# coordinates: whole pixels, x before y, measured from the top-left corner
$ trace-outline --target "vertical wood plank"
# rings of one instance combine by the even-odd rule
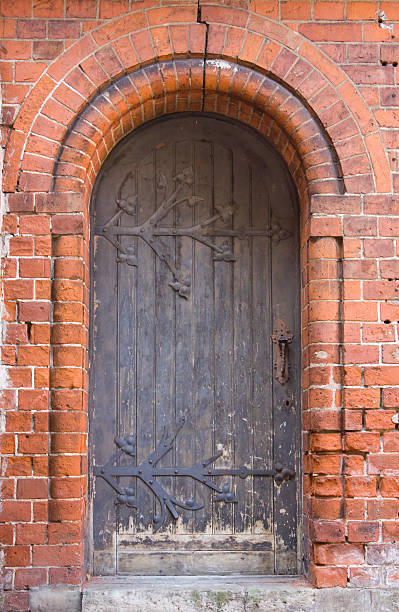
[[[209,248],[197,242],[193,245],[193,295],[192,299],[193,333],[192,339],[193,351],[193,399],[194,417],[193,421],[195,441],[192,458],[188,459],[189,464],[197,463],[211,456],[213,452],[213,419],[214,403],[213,380],[213,338],[214,316],[213,293],[213,258]],[[194,151],[194,164],[195,168],[194,181],[195,194],[204,199],[195,205],[194,214],[194,222],[198,223],[207,219],[212,215],[213,207],[212,194],[213,172],[213,149],[209,143],[196,141]],[[210,533],[212,528],[212,495],[208,488],[196,482],[194,491],[196,500],[203,505],[203,509],[197,511],[193,517],[193,527],[197,532]]]
[[[234,327],[234,317],[233,312],[235,303],[234,290],[235,273],[234,269],[235,263],[214,260],[214,300],[215,316],[214,359],[215,376],[214,453],[223,450],[223,454],[216,463],[219,468],[234,468],[235,458],[234,404],[233,397],[234,385],[233,381]],[[233,153],[231,149],[214,144],[214,213],[231,206],[233,198]],[[214,502],[214,534],[233,534],[233,504],[222,502]],[[234,490],[234,481],[232,477],[217,477],[216,484],[221,487],[228,486],[230,490]],[[233,225],[232,217],[228,217],[225,221],[221,219],[214,224],[215,229],[232,229]],[[215,244],[220,247],[225,244],[232,248],[232,239],[223,237],[215,238]]]
[[[253,341],[252,322],[252,285],[253,279],[251,238],[234,239],[234,253],[236,260],[234,267],[234,380],[235,426],[234,436],[235,452],[235,466],[245,465],[251,468],[253,467],[252,378],[252,351],[251,346]],[[251,213],[251,187],[249,161],[245,156],[237,151],[234,160],[234,200],[237,204],[237,211],[234,217],[234,229],[251,227],[252,222]],[[252,530],[253,478],[242,479],[236,478],[236,493],[239,501],[234,510],[234,527],[235,533],[250,533]]]
[[[136,385],[137,372],[136,367],[137,333],[136,316],[137,300],[137,267],[122,263],[118,263],[118,339],[119,361],[119,405],[117,421],[117,432],[119,436],[136,435],[137,424]],[[130,526],[136,515],[135,510],[122,504],[117,506],[118,534],[122,536],[130,531]],[[123,187],[120,195],[124,198],[133,197],[137,192],[137,174],[134,168],[121,176]],[[119,223],[121,227],[134,227],[137,223],[137,206],[135,212],[131,214],[122,216]],[[137,254],[137,238],[123,235],[120,240],[123,249],[133,247]],[[137,486],[136,479],[122,478],[120,482],[121,486],[133,488],[137,492]],[[135,464],[134,458],[123,454],[118,465],[130,465]]]
[[[193,348],[192,343],[193,329],[193,245],[191,240],[185,237],[176,239],[175,245],[177,266],[185,280],[191,279],[191,294],[186,300],[175,293],[176,331],[176,342],[175,346],[176,362],[175,384],[176,388],[176,409],[175,420],[184,416],[185,423],[176,440],[175,449],[175,466],[188,466],[192,463],[195,444],[195,410],[193,401],[194,389],[193,362]],[[193,169],[194,159],[193,145],[189,134],[187,135],[183,125],[179,121],[179,133],[178,140],[175,145],[175,171],[178,175],[188,168]],[[183,502],[194,497],[195,489],[193,481],[188,478],[176,478],[174,484],[176,498]],[[194,210],[184,201],[176,208],[175,215],[176,227],[191,227],[194,217]],[[176,532],[181,535],[193,532],[195,516],[189,511],[179,510],[180,517],[176,526]],[[193,186],[183,184],[178,199],[193,195]]]
[[[294,336],[293,342],[289,347],[289,380],[283,386],[273,377],[274,443],[274,461],[297,470],[297,477],[279,486],[274,485],[274,517],[277,547],[276,548],[275,572],[279,574],[291,574],[297,571],[296,547],[297,543],[297,493],[299,481],[298,468],[298,437],[291,434],[300,431],[300,412],[297,391],[300,387],[300,295],[298,272],[299,268],[298,225],[292,206],[293,200],[288,183],[277,185],[274,181],[272,195],[272,215],[281,225],[291,233],[290,237],[272,246],[272,281],[273,303],[273,320],[283,319]],[[283,278],[287,279],[284,283]]]
[[[271,327],[270,314],[271,298],[270,238],[265,235],[252,238],[252,263],[253,267],[252,298],[252,319],[253,335],[252,352],[253,376],[252,422],[254,446],[253,467],[257,469],[268,469],[272,467],[273,455],[273,411],[271,394],[273,370],[270,341]],[[250,167],[252,222],[252,226],[259,230],[267,229],[270,224],[270,206],[267,181],[261,164],[255,158]],[[269,478],[253,478],[253,534],[272,533],[274,524],[272,519],[273,507],[273,480]]]
[[[164,429],[171,433],[175,425],[175,398],[176,380],[175,376],[176,342],[175,332],[176,320],[176,299],[175,292],[170,288],[171,276],[170,269],[156,256],[155,261],[155,318],[153,322],[155,329],[155,379],[156,445],[160,442]],[[155,189],[155,205],[158,209],[163,201],[174,189],[175,163],[174,157],[175,151],[175,145],[160,141],[155,150],[154,181],[157,186],[163,174],[167,186],[166,189]],[[160,238],[174,261],[175,258],[175,239],[171,235]],[[164,523],[159,532],[173,531],[175,527],[175,521],[168,511]],[[175,223],[176,211],[172,209],[159,224],[166,227],[173,227]],[[174,454],[172,450],[157,464],[161,467],[173,465]],[[165,486],[166,490],[172,492],[174,484],[172,478],[159,478],[161,485]]]
[[[147,458],[154,448],[156,415],[155,408],[155,353],[156,329],[154,324],[155,318],[155,256],[151,248],[143,240],[138,240],[137,293],[137,387],[137,461],[140,462]],[[155,206],[154,166],[153,152],[147,158],[142,161],[138,167],[137,173],[138,199],[138,222],[142,224],[154,210]],[[136,529],[140,532],[151,532],[153,514],[155,510],[155,504],[152,493],[140,482],[137,488],[138,510],[136,520]]]
[[[116,398],[117,376],[116,366],[117,328],[117,311],[116,307],[117,285],[117,266],[115,249],[103,237],[96,237],[94,241],[94,258],[93,273],[95,280],[93,287],[93,304],[92,335],[94,350],[92,362],[91,391],[92,397],[91,406],[92,414],[91,427],[95,443],[93,457],[95,465],[103,465],[114,452],[114,438],[116,434],[117,414]],[[108,574],[116,572],[115,545],[116,519],[115,515],[114,496],[110,494],[109,485],[101,479],[97,478],[94,483],[93,525],[94,529],[93,537],[97,551],[107,551],[104,555],[99,554],[95,559],[94,565],[97,571]],[[98,218],[100,223],[104,221],[104,217],[107,213],[107,200],[102,197],[98,202],[97,215],[93,219],[94,224]],[[108,376],[103,376],[104,367]]]

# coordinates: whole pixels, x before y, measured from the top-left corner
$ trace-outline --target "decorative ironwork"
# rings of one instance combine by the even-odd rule
[[[278,382],[283,385],[289,380],[289,352],[288,345],[292,343],[294,336],[287,327],[286,323],[282,320],[278,320],[276,324],[276,328],[274,332],[271,336],[273,343],[277,344],[275,364],[274,363],[275,371],[275,377]]]
[[[235,257],[227,241],[221,245],[215,244],[212,238],[221,237],[243,239],[250,236],[262,236],[269,237],[274,244],[289,237],[290,232],[282,228],[277,220],[273,220],[268,229],[260,230],[249,228],[229,229],[225,228],[215,229],[210,228],[216,221],[221,220],[225,222],[234,215],[234,202],[222,207],[217,207],[215,214],[205,220],[188,227],[163,227],[159,225],[168,213],[181,204],[186,203],[191,207],[203,201],[202,197],[193,195],[178,197],[184,186],[192,187],[194,180],[192,167],[188,167],[174,177],[175,187],[170,194],[166,196],[167,186],[167,179],[162,173],[159,178],[157,187],[163,194],[161,204],[153,214],[142,224],[130,227],[118,225],[119,221],[123,215],[135,216],[137,212],[138,199],[137,195],[124,196],[127,183],[133,176],[132,172],[128,173],[124,179],[119,189],[116,201],[118,209],[105,225],[95,227],[95,233],[103,236],[114,245],[118,253],[118,262],[134,266],[138,265],[136,250],[133,244],[125,247],[121,244],[121,236],[127,236],[141,238],[152,248],[158,258],[166,264],[173,276],[173,280],[169,284],[180,296],[187,299],[190,294],[191,279],[186,278],[174,262],[174,257],[167,246],[161,239],[166,236],[179,237],[189,237],[193,240],[205,245],[213,251],[215,261],[235,262]]]
[[[242,465],[238,469],[218,468],[210,467],[224,452],[220,451],[214,455],[189,467],[156,467],[160,460],[173,448],[174,442],[185,421],[183,416],[177,423],[174,431],[170,436],[165,428],[159,444],[148,458],[136,466],[123,466],[115,465],[119,458],[125,454],[131,457],[136,457],[136,436],[116,437],[115,442],[118,449],[105,465],[94,467],[94,475],[103,478],[117,493],[116,503],[124,504],[128,507],[137,508],[137,500],[134,489],[130,487],[122,488],[115,478],[124,477],[134,478],[143,482],[152,492],[160,505],[160,514],[153,516],[154,531],[158,530],[164,522],[167,509],[176,521],[179,515],[176,506],[183,509],[195,511],[200,509],[204,506],[191,497],[185,501],[178,500],[166,491],[162,485],[155,479],[159,477],[189,477],[216,492],[215,501],[229,503],[237,503],[238,499],[229,484],[225,483],[221,487],[215,484],[212,477],[229,476],[237,476],[245,480],[248,476],[267,477],[273,477],[277,485],[282,484],[285,480],[294,478],[295,471],[285,467],[280,463],[276,463],[273,469],[252,469]]]

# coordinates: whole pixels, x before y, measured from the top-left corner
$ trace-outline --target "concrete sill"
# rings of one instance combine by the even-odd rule
[[[389,612],[399,609],[399,589],[378,588],[374,589],[348,588],[315,589],[302,577],[240,576],[139,576],[97,577],[92,579],[81,588],[63,585],[31,589],[31,612],[234,612],[347,612],[364,612],[371,609],[375,612]]]

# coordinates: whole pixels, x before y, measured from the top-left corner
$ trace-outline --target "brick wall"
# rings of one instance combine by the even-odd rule
[[[399,434],[395,420],[399,407],[399,257],[399,94],[397,86],[399,51],[399,8],[397,2],[275,2],[266,0],[188,3],[118,0],[2,0],[0,4],[2,95],[2,144],[5,154],[3,185],[6,209],[4,216],[2,371],[2,498],[0,532],[4,545],[5,610],[28,610],[28,587],[41,584],[80,583],[86,574],[85,557],[87,494],[87,361],[89,276],[88,245],[89,227],[88,204],[93,183],[104,159],[116,142],[140,124],[164,113],[199,109],[228,115],[252,126],[272,142],[286,161],[297,187],[301,208],[301,247],[303,326],[304,570],[316,586],[396,586],[399,578]]]

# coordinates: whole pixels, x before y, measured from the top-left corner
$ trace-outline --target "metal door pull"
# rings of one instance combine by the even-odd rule
[[[283,385],[289,380],[289,352],[288,345],[292,342],[294,335],[289,330],[286,324],[283,320],[277,320],[276,327],[274,333],[270,336],[273,343],[277,344],[275,361],[274,365],[275,371],[275,377],[278,382]]]

